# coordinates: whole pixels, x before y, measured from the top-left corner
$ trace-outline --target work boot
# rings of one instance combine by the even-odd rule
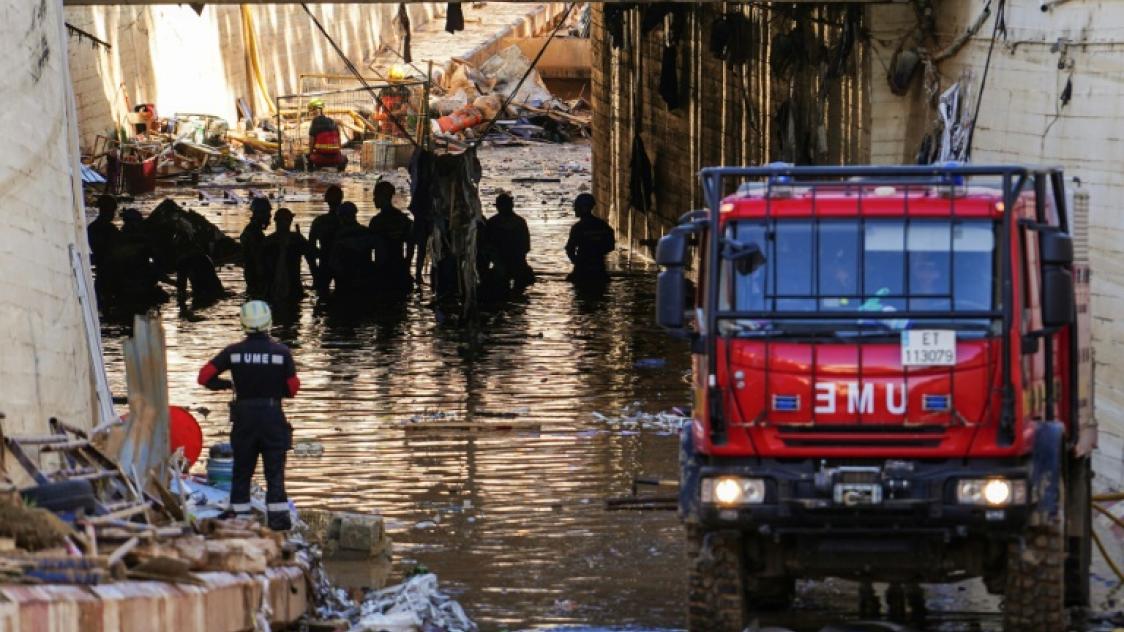
[[[267,526],[274,531],[287,531],[292,528],[290,511],[287,501],[278,503],[271,503],[268,505],[269,509],[266,515],[267,521]]]

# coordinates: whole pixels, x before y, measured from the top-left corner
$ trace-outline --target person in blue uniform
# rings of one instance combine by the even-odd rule
[[[282,399],[296,396],[300,383],[290,350],[284,345],[271,339],[268,334],[272,321],[270,308],[264,301],[252,300],[241,307],[242,326],[247,335],[243,340],[225,348],[201,369],[198,376],[198,383],[212,390],[233,389],[236,397],[230,404],[232,425],[231,442],[234,458],[229,509],[237,516],[248,517],[252,514],[250,499],[250,483],[260,455],[267,485],[267,525],[276,532],[291,529],[290,511],[285,488],[285,473],[286,453],[291,447],[291,429],[282,410]],[[232,374],[229,380],[218,376],[229,370]]]

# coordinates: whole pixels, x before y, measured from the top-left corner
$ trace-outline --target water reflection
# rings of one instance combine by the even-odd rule
[[[516,210],[527,219],[532,235],[531,263],[539,281],[508,305],[487,307],[475,332],[437,323],[426,303],[429,289],[399,305],[360,315],[319,303],[311,293],[290,311],[276,313],[274,335],[293,348],[303,383],[301,395],[286,406],[298,442],[317,441],[325,446],[323,457],[290,457],[287,489],[301,506],[357,511],[379,511],[389,518],[398,569],[420,562],[433,569],[486,629],[587,621],[659,624],[680,619],[679,531],[673,516],[608,513],[601,508],[604,496],[626,494],[634,474],[674,475],[676,446],[669,435],[609,433],[591,413],[618,410],[638,400],[649,411],[684,403],[689,393],[681,377],[688,367],[683,349],[671,344],[651,326],[653,275],[641,266],[619,271],[603,293],[578,294],[564,278],[570,267],[562,248],[572,220],[572,194],[589,181],[588,173],[558,173],[560,183],[517,184],[513,178],[550,172],[540,164],[516,168],[522,158],[536,156],[520,148],[484,151],[486,201],[498,187],[515,192]],[[184,319],[171,306],[165,309],[171,400],[210,413],[201,419],[209,443],[226,436],[226,396],[194,386],[195,371],[219,349],[240,337],[237,315],[241,297],[236,295]],[[186,193],[176,201],[200,212],[235,237],[249,216],[247,208],[212,204],[204,207]],[[111,380],[116,392],[125,389],[120,344],[129,323],[124,318],[104,325]],[[286,191],[310,194],[308,202],[274,202],[294,210],[297,226],[307,227],[321,210],[322,183],[308,182]],[[370,200],[373,181],[354,179],[341,182],[346,198],[358,204],[362,223],[375,212]],[[553,163],[588,165],[588,148],[551,148]],[[666,368],[638,375],[630,369],[637,359],[654,355],[671,359]],[[241,292],[241,269],[226,267],[219,272],[226,287]]]

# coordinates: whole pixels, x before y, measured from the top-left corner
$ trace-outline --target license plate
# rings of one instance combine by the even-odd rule
[[[909,330],[901,332],[901,361],[903,366],[951,366],[956,364],[956,336],[955,331],[947,330]]]
[[[834,485],[833,499],[836,504],[850,507],[857,506],[876,505],[882,503],[882,487],[878,484],[853,484],[842,483]]]

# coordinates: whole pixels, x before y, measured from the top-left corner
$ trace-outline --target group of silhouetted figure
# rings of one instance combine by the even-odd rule
[[[169,294],[160,285],[161,281],[175,285],[178,303],[186,305],[189,292],[195,305],[209,305],[227,294],[216,272],[213,257],[214,241],[197,229],[188,218],[177,216],[178,207],[170,202],[160,205],[147,221],[135,208],[126,208],[121,213],[122,226],[118,228],[114,222],[118,213],[118,200],[111,195],[102,195],[97,199],[98,216],[86,229],[95,276],[95,293],[100,306],[110,304],[142,308],[167,301]]]
[[[238,238],[247,298],[265,300],[277,307],[298,302],[305,294],[301,265],[307,265],[317,297],[345,305],[400,302],[424,283],[422,279],[434,223],[424,217],[411,217],[394,205],[395,187],[391,182],[379,181],[372,195],[377,212],[364,227],[358,220],[356,204],[345,200],[342,188],[332,185],[324,192],[325,212],[314,218],[307,238],[293,227],[294,213],[284,206],[275,210],[267,197],[254,197],[250,203],[250,219]],[[122,229],[116,227],[117,201],[110,195],[98,198],[99,217],[88,226],[88,238],[95,271],[97,296],[102,307],[109,301],[138,305],[162,303],[169,295],[158,285],[174,272],[179,304],[185,307],[190,283],[193,306],[206,305],[226,295],[215,269],[214,254],[188,237],[184,238],[172,231],[175,248],[163,246],[136,209],[124,209]],[[517,295],[536,282],[536,274],[526,260],[532,245],[526,221],[515,210],[514,198],[508,193],[500,193],[495,200],[495,214],[475,226],[477,295],[482,302],[502,301]],[[574,211],[579,220],[572,227],[564,250],[574,267],[566,278],[580,287],[603,287],[608,280],[605,257],[616,248],[612,227],[592,213],[596,200],[586,192],[574,199]],[[444,261],[431,265],[429,281],[438,297],[442,287],[456,286],[456,265],[446,266]]]

